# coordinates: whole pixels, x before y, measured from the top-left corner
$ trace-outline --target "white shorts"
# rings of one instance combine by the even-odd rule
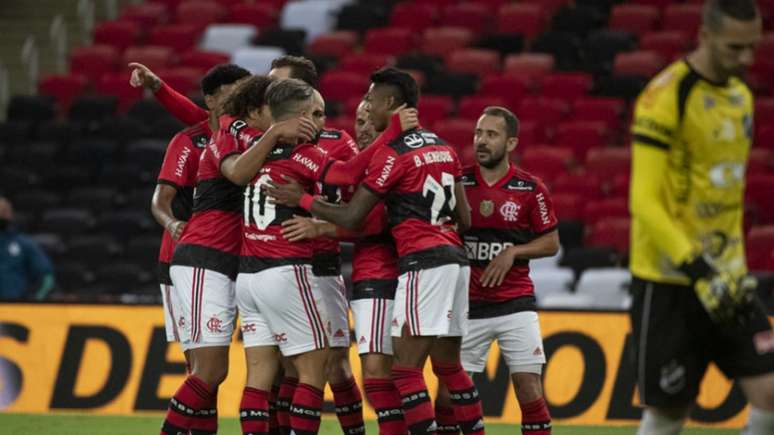
[[[166,336],[168,342],[175,342],[180,341],[175,318],[176,318],[172,303],[169,301],[172,297],[173,287],[172,285],[164,284],[160,284],[161,293],[164,316]]]
[[[326,330],[327,320],[323,299],[316,281],[312,276],[311,265],[287,265],[269,268],[256,273],[242,273],[238,274],[237,302],[243,323],[256,323],[256,337],[251,339],[251,345],[266,345],[268,334],[273,338],[273,345],[277,345],[284,356],[292,356],[324,348],[327,341]],[[266,328],[261,326],[260,321],[265,321]]]
[[[394,300],[390,299],[374,298],[369,299],[358,299],[351,301],[351,306],[355,328],[355,333],[359,354],[378,353],[389,355],[393,354],[390,320],[393,314]]]
[[[467,329],[468,303],[468,290],[470,275],[470,267],[457,264],[447,264],[437,267],[404,273],[399,276],[392,321],[392,337],[401,337],[404,324],[408,327],[409,334],[413,336],[445,336],[456,337],[465,336]]]
[[[351,342],[350,335],[349,316],[348,318],[349,305],[347,300],[345,284],[342,275],[336,276],[314,276],[313,279],[317,281],[318,286],[324,302],[329,322],[326,329],[329,331],[328,338],[330,347],[343,348],[348,348]]]
[[[171,312],[175,313],[178,336],[184,350],[205,347],[228,346],[231,342],[236,316],[236,311],[234,283],[228,276],[212,270],[179,265],[172,265],[170,269],[170,276],[174,284],[170,293]]]
[[[541,335],[540,327],[537,313],[533,311],[525,311],[498,317],[479,319],[469,319],[469,333],[463,337],[461,349],[461,358],[464,369],[470,372],[483,372],[486,365],[489,350],[493,341],[497,340],[501,353],[505,359],[511,373],[541,373],[542,365],[546,362]]]
[[[251,280],[252,274],[247,274],[241,273],[237,275],[235,289],[236,299],[240,320],[240,326],[243,338],[243,346],[246,348],[262,346],[276,346],[275,338],[269,327],[266,317],[262,314],[256,305],[252,302],[250,284],[255,281]]]

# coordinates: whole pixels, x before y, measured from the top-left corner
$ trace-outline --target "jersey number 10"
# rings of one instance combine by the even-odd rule
[[[268,174],[264,174],[252,185],[247,185],[244,192],[244,218],[245,226],[249,226],[252,220],[259,230],[264,230],[276,219],[276,210],[275,205],[267,201],[268,196],[263,187],[272,179]]]

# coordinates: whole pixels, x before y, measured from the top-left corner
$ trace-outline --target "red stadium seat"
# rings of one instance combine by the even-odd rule
[[[233,23],[248,24],[255,26],[260,29],[266,29],[274,27],[277,23],[279,13],[279,9],[274,5],[262,1],[253,3],[238,3],[230,7],[230,16],[229,21]]]
[[[769,268],[768,263],[774,249],[774,225],[767,225],[765,226],[755,226],[747,233],[745,245],[748,268],[754,271],[763,271]]]
[[[635,3],[643,5],[651,6],[655,7],[659,9],[663,9],[667,6],[671,4],[675,0],[635,0]]]
[[[475,95],[473,96],[465,96],[460,99],[458,110],[458,117],[463,118],[470,119],[475,121],[481,116],[484,109],[489,106],[507,106],[507,100],[499,96],[487,96]]]
[[[469,167],[474,165],[477,163],[476,158],[475,148],[473,147],[472,142],[461,147],[456,147],[455,150],[460,160],[462,167]]]
[[[526,119],[521,119],[519,129],[519,144],[531,146],[537,144],[545,143],[547,139],[546,131],[542,123]]]
[[[115,71],[118,66],[119,56],[118,52],[114,47],[107,45],[91,45],[93,46],[77,47],[72,50],[70,57],[70,71],[76,74],[80,74],[87,77],[92,81],[96,81],[102,74]]]
[[[476,34],[482,33],[490,24],[490,19],[491,13],[486,5],[475,2],[465,2],[448,6],[443,9],[441,15],[441,21],[445,25],[465,28]]]
[[[541,53],[526,53],[522,54],[513,54],[506,57],[504,65],[504,74],[531,78],[535,77],[539,77],[545,74],[552,72],[554,68],[555,61],[552,55]]]
[[[438,15],[438,8],[434,5],[415,2],[402,2],[395,5],[391,13],[390,20],[391,27],[403,27],[408,28],[416,32],[421,32],[427,29],[432,28]]]
[[[418,102],[418,107],[420,122],[424,125],[429,126],[434,125],[439,121],[447,118],[453,109],[454,105],[453,99],[449,96],[423,95]]]
[[[363,97],[354,97],[344,102],[340,109],[340,116],[345,116],[350,117],[354,119],[356,115],[357,108],[362,101],[363,101]]]
[[[545,9],[546,16],[552,16],[557,10],[566,5],[570,3],[570,0],[521,0],[520,3],[531,5],[538,5]]]
[[[391,57],[386,55],[370,54],[362,53],[364,54],[355,54],[346,56],[340,59],[339,70],[352,72],[366,76],[388,64],[391,63]]]
[[[131,62],[138,62],[145,65],[152,70],[161,69],[174,65],[177,59],[172,48],[169,47],[145,45],[147,46],[136,46],[127,48],[123,56],[124,64]]]
[[[67,113],[71,104],[75,98],[83,94],[87,87],[88,82],[85,76],[72,74],[73,75],[51,75],[43,77],[38,84],[38,90],[41,95],[46,95],[54,97],[63,113]]]
[[[584,201],[584,203],[602,198],[603,191],[602,188],[603,183],[599,177],[592,173],[582,171],[558,175],[552,182],[552,191],[566,193],[581,197]],[[584,209],[581,206],[581,211]]]
[[[461,27],[438,27],[425,29],[420,46],[420,52],[440,57],[445,57],[454,50],[466,48],[471,44],[474,38],[474,34],[469,30]]]
[[[478,94],[486,96],[500,96],[506,99],[506,107],[515,108],[527,92],[527,84],[525,79],[506,75],[492,74],[484,77],[481,82]]]
[[[757,98],[755,101],[755,114],[756,124],[761,125],[774,124],[774,98],[768,97],[770,98]]]
[[[165,5],[157,3],[144,3],[136,5],[131,5],[123,8],[119,19],[131,21],[137,23],[143,28],[150,28],[158,24],[165,23],[168,19],[168,12]]]
[[[640,41],[640,49],[658,52],[664,60],[671,61],[686,52],[692,44],[696,36],[688,36],[685,32],[675,31],[663,31],[661,32],[652,32],[642,35]]]
[[[774,189],[774,175],[749,175],[746,181],[745,202],[750,208],[755,219],[754,222],[760,224],[774,224],[774,201],[771,200]]]
[[[572,150],[563,147],[545,146],[529,146],[523,151],[520,166],[544,180],[553,180],[558,176],[567,172],[573,161],[573,154]]]
[[[522,100],[516,113],[523,119],[537,122],[545,126],[557,126],[562,121],[569,111],[569,107],[566,101],[561,99],[551,99],[539,97],[529,97]]]
[[[774,151],[774,125],[769,124],[765,125],[757,130],[755,138],[755,146],[760,147]]]
[[[152,45],[169,47],[178,52],[187,50],[194,47],[197,43],[201,35],[201,28],[187,24],[173,24],[175,25],[156,26],[149,34],[147,43]]]
[[[608,132],[605,123],[597,121],[573,121],[563,123],[557,126],[554,141],[557,145],[565,146],[573,150],[574,154],[579,161],[584,161],[589,150],[604,146],[607,140]]]
[[[96,83],[95,88],[98,93],[105,95],[114,96],[118,98],[119,108],[119,112],[125,112],[133,104],[143,98],[143,88],[133,88],[129,83],[130,73],[126,72],[120,73],[112,73],[103,75]]]
[[[630,241],[630,219],[626,218],[607,218],[599,221],[588,230],[585,239],[585,244],[594,247],[610,247],[615,249],[622,254],[628,252]]]
[[[586,224],[592,226],[598,222],[607,218],[629,218],[629,213],[628,204],[625,198],[611,198],[586,202],[584,209],[584,215],[583,219]]]
[[[183,54],[180,59],[181,66],[185,66],[207,70],[219,64],[229,62],[230,58],[228,55],[222,53],[192,50]]]
[[[176,11],[176,19],[179,23],[197,26],[203,29],[208,25],[213,23],[222,21],[226,19],[228,15],[228,10],[223,6],[214,1],[204,0],[191,0],[180,4]]]
[[[573,119],[579,121],[597,121],[604,122],[609,131],[616,131],[620,126],[622,114],[625,108],[625,104],[622,100],[613,98],[591,97],[576,99],[573,105]]]
[[[438,9],[443,8],[450,5],[455,4],[459,2],[459,0],[416,0],[415,3],[419,4],[432,6]]]
[[[326,119],[326,128],[330,128],[335,129],[344,130],[354,138],[355,137],[354,130],[354,117],[346,116],[337,116],[339,117],[330,118]]]
[[[664,11],[662,22],[662,26],[663,30],[676,30],[685,32],[691,35],[696,35],[702,20],[702,4],[670,4]]]
[[[770,271],[774,271],[774,249],[770,254],[768,262],[767,270]]]
[[[447,57],[446,64],[448,71],[459,73],[474,74],[479,76],[494,73],[500,70],[500,57],[497,51],[485,49],[472,49],[463,49],[454,51]]]
[[[765,33],[763,38],[759,44],[757,48],[756,56],[762,58],[774,58],[774,32],[769,32]]]
[[[136,44],[140,38],[141,32],[140,26],[136,22],[124,20],[125,21],[108,21],[101,23],[95,27],[93,34],[94,43],[99,44],[110,45],[121,51],[132,45]]]
[[[567,193],[563,191],[554,189],[558,193],[552,194],[552,200],[557,216],[560,221],[581,221],[582,217],[583,205],[586,201],[581,196]]]
[[[171,87],[181,93],[186,95],[194,92],[199,89],[200,81],[204,73],[202,69],[190,67],[178,67],[178,68],[156,71],[159,77],[165,81]]]
[[[546,23],[546,10],[539,4],[510,3],[501,7],[498,11],[496,30],[500,33],[514,33],[521,34],[528,38],[535,37],[543,31]]]
[[[629,32],[638,35],[642,35],[655,29],[657,25],[660,15],[659,8],[652,6],[637,4],[620,4],[613,7],[610,17],[609,28]]]
[[[598,148],[589,150],[586,157],[585,168],[586,170],[599,176],[603,180],[610,180],[619,175],[629,173],[630,168],[631,153],[629,147],[623,148]]]
[[[541,94],[546,97],[555,98],[575,99],[583,96],[587,94],[593,85],[593,78],[589,74],[579,73],[555,73],[544,76],[541,82]]]
[[[358,37],[356,33],[351,31],[337,31],[318,36],[307,46],[307,50],[311,53],[317,55],[330,55],[339,58],[353,51],[358,41]]]
[[[404,28],[396,28],[389,27],[385,28],[377,28],[368,30],[365,37],[364,46],[364,52],[371,54],[375,54],[395,56],[399,55],[411,50],[414,46],[415,38],[412,30]]]
[[[749,174],[759,174],[764,175],[768,173],[774,173],[774,152],[769,149],[759,147],[755,147],[750,150],[748,161],[747,172]]]
[[[437,122],[433,127],[433,131],[446,142],[458,149],[465,147],[472,146],[475,127],[475,122],[468,119],[453,118],[449,118]]]
[[[645,50],[625,53],[620,53],[616,55],[613,68],[615,75],[640,76],[650,78],[660,71],[665,65],[665,61],[658,52]]]
[[[367,76],[348,71],[334,71],[327,71],[321,78],[320,85],[320,92],[325,96],[326,100],[345,102],[351,98],[360,97],[367,91],[369,82]]]
[[[179,4],[186,0],[151,0],[151,3],[159,4],[163,5],[168,12],[171,11],[175,11]]]
[[[621,197],[628,198],[629,194],[630,180],[630,174],[621,174],[616,176],[611,180],[603,184],[603,189],[609,197]]]

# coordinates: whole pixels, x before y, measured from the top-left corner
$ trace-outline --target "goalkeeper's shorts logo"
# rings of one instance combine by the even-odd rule
[[[761,355],[774,352],[774,330],[761,331],[755,334],[753,338],[753,342],[757,353]]]
[[[686,384],[686,369],[676,361],[672,360],[666,365],[661,367],[661,377],[659,383],[660,388],[665,392],[669,394],[676,394],[683,390]]]

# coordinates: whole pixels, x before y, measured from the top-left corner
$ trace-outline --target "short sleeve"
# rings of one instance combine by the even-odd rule
[[[551,231],[556,228],[558,221],[552,199],[550,193],[547,188],[542,182],[538,181],[536,188],[532,197],[532,201],[530,213],[530,226],[532,231],[537,234],[543,234]]]
[[[667,69],[652,80],[638,98],[635,105],[632,127],[632,138],[634,143],[639,144],[653,146],[658,148],[667,149],[674,145],[679,121],[678,98],[676,89],[678,80],[677,75],[674,71]]]
[[[374,193],[381,195],[386,194],[393,186],[397,185],[402,176],[405,169],[400,163],[399,157],[395,151],[389,147],[381,147],[371,160],[366,172],[366,176],[363,182],[364,186]]]
[[[221,130],[210,144],[210,150],[211,150],[217,167],[220,168],[223,161],[226,158],[232,155],[241,154],[243,150],[236,137],[227,131]]]
[[[191,175],[189,160],[197,158],[193,152],[193,145],[189,136],[183,133],[178,133],[171,140],[167,148],[158,178],[158,184],[167,184],[177,188],[188,185]]]

